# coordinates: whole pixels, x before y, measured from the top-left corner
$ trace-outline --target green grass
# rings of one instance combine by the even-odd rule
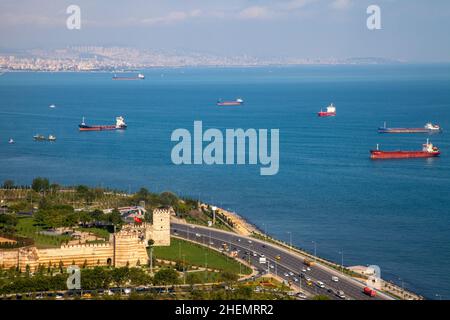
[[[106,240],[109,240],[110,233],[107,230],[99,228],[79,228],[80,231],[84,232],[88,232],[93,234],[100,238],[102,238]]]
[[[184,254],[186,264],[204,267],[205,265],[205,253],[207,253],[207,262],[208,268],[217,269],[223,271],[227,271],[235,273],[239,273],[240,271],[244,274],[251,274],[251,269],[235,260],[225,255],[211,249],[186,241],[175,238],[172,238],[170,247],[154,247],[154,251],[153,254],[155,258],[160,259],[176,261],[177,260],[182,261]]]
[[[55,236],[39,234],[38,232],[44,230],[39,226],[34,226],[34,218],[26,218],[19,218],[17,226],[16,225],[17,230],[17,234],[21,236],[31,238],[35,241],[35,245],[40,248],[58,247],[64,242],[70,240],[70,236],[63,236],[65,235]]]

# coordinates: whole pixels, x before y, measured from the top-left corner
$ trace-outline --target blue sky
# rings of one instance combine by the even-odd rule
[[[0,49],[34,48],[50,48],[77,45],[131,46],[141,48],[170,50],[174,49],[230,55],[240,55],[245,54],[264,57],[330,58],[365,57],[381,57],[423,62],[450,61],[450,1],[446,0],[223,0],[132,0],[125,1],[112,0],[2,0],[0,4]],[[366,9],[371,3],[381,7],[382,30],[369,31],[366,26]],[[71,31],[66,29],[66,8],[71,4],[80,5],[82,24],[81,30]]]

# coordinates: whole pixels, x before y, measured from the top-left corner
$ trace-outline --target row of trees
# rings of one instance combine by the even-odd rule
[[[113,287],[152,285],[175,285],[180,283],[180,276],[178,272],[173,269],[167,268],[161,269],[152,277],[141,268],[128,268],[130,267],[114,268],[95,267],[91,269],[86,268],[81,270],[81,286],[83,290],[107,289]],[[63,268],[56,275],[52,272],[45,274],[44,268],[40,268],[35,275],[31,275],[28,268],[25,273],[21,273],[16,270],[5,271],[0,278],[0,294],[33,292],[46,291],[58,291],[67,290],[66,282],[68,277]]]

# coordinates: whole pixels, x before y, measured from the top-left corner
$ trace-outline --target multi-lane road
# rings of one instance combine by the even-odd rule
[[[256,268],[259,272],[263,273],[268,271],[285,280],[289,281],[299,289],[312,295],[325,295],[333,299],[340,299],[336,293],[340,290],[344,292],[346,299],[369,300],[392,299],[392,298],[378,291],[376,297],[370,297],[363,293],[364,284],[331,268],[318,263],[308,269],[305,265],[303,256],[284,247],[252,238],[239,235],[235,233],[189,224],[171,222],[171,233],[176,236],[208,246],[218,249],[222,248],[224,243],[227,245],[230,251],[238,251],[238,257],[247,261]],[[259,264],[259,258],[263,255],[269,261],[265,264]],[[321,281],[325,287],[321,288],[316,282]],[[333,281],[331,277],[337,277],[339,281]],[[313,283],[309,286],[307,282]]]

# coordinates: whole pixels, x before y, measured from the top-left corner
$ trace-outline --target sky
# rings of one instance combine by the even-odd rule
[[[37,48],[57,48],[78,45],[119,46],[161,50],[177,50],[225,55],[247,55],[261,57],[329,58],[378,57],[417,62],[450,62],[450,0],[444,0],[144,0],[0,0],[0,51]],[[67,7],[73,4],[81,8],[81,30],[70,30],[66,28]],[[378,5],[381,10],[381,30],[369,30],[366,25],[368,5]]]

